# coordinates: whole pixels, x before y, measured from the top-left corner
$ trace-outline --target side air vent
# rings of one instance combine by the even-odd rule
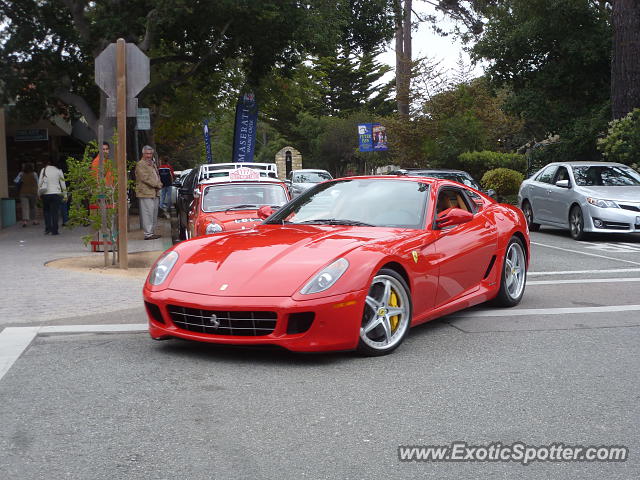
[[[483,279],[486,279],[489,275],[491,272],[496,260],[496,256],[494,254],[491,259],[487,269],[484,275]]]

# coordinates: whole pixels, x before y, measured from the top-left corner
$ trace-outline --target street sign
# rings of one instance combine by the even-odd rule
[[[14,139],[16,142],[29,141],[44,141],[48,140],[48,129],[20,129],[15,131]]]
[[[150,81],[150,59],[135,45],[127,42],[126,46],[127,102],[127,116],[132,117],[137,117],[137,96]],[[95,82],[107,95],[106,115],[109,117],[116,117],[116,104],[115,100],[117,87],[116,80],[116,44],[113,43],[108,46],[96,57],[95,64]]]
[[[151,130],[150,113],[150,108],[137,108],[137,117],[136,130]]]

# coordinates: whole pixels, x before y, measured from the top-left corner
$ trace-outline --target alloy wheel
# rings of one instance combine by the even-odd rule
[[[519,299],[523,292],[525,286],[526,276],[526,258],[522,247],[519,242],[512,242],[509,246],[505,258],[505,273],[504,277],[506,292],[513,300]]]
[[[368,353],[379,354],[389,352],[400,344],[409,327],[411,312],[411,303],[407,287],[401,279],[395,272],[382,270],[373,280],[365,300],[365,306],[360,333],[361,344],[367,347]]]
[[[583,237],[584,223],[581,209],[579,207],[575,207],[571,209],[570,218],[570,232],[572,237],[577,240],[581,239]]]

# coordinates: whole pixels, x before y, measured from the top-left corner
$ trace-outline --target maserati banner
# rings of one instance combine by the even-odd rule
[[[243,95],[239,100],[236,109],[236,117],[234,135],[233,162],[253,162],[254,155],[257,123],[258,111],[257,104],[253,93],[249,93]]]
[[[212,153],[209,130],[208,120],[204,120],[203,132],[206,151],[206,157],[208,165],[213,163]]]

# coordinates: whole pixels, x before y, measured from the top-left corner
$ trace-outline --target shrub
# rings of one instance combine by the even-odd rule
[[[597,144],[607,161],[617,162],[629,165],[640,162],[640,108],[637,108],[624,117],[613,121],[609,123],[609,128],[606,137],[599,140]]]
[[[517,171],[506,168],[499,168],[488,171],[484,174],[481,181],[482,185],[485,189],[494,189],[499,196],[507,196],[516,194],[518,192],[520,185],[524,179],[524,175]]]
[[[491,151],[477,151],[475,152],[468,152],[461,154],[458,158],[461,168],[467,171],[476,178],[482,178],[490,170],[501,168],[509,169],[524,173],[526,169],[527,165],[526,159],[524,155],[513,153],[503,153]]]

